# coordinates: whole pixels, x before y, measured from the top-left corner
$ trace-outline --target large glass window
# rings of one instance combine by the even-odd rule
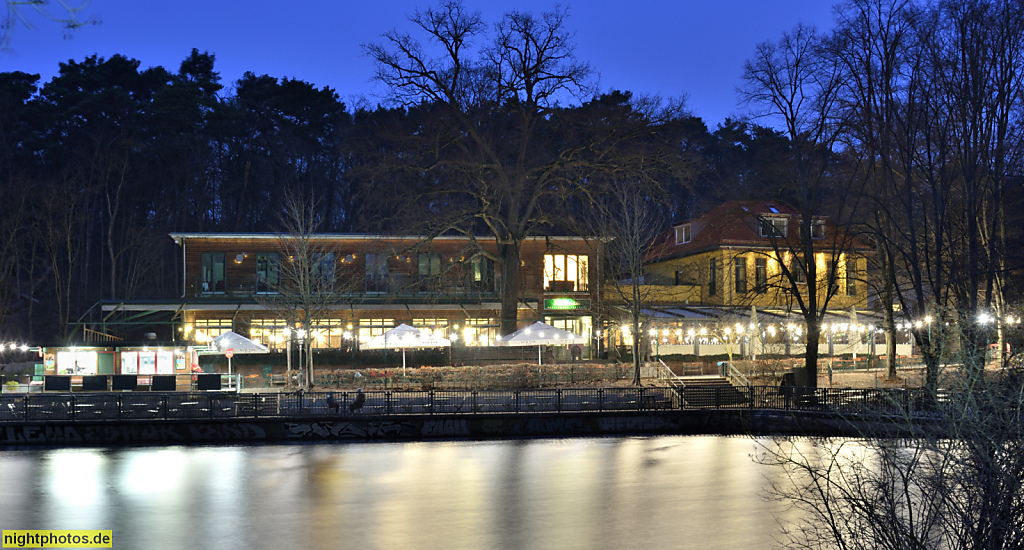
[[[313,347],[317,349],[339,349],[346,346],[346,340],[351,339],[350,325],[340,318],[326,318],[318,321],[315,327],[312,331],[313,337]],[[348,338],[345,337],[348,332]]]
[[[420,279],[439,277],[441,273],[441,255],[438,253],[420,253],[418,256],[418,272]]]
[[[312,280],[315,292],[328,292],[333,290],[335,278],[335,257],[333,253],[323,253],[314,255],[312,265]]]
[[[283,319],[252,319],[250,322],[250,338],[266,346],[271,349],[284,349],[287,344],[287,338],[284,331],[288,324]]]
[[[548,254],[544,256],[544,291],[549,292],[580,292],[587,291],[589,278],[588,265],[588,256],[582,255]]]
[[[165,374],[174,374],[174,361],[173,352],[164,350],[157,351],[125,351],[121,352],[121,374],[138,374],[142,375]]]
[[[382,335],[395,326],[394,319],[375,319],[368,318],[359,320],[359,329],[358,333],[360,341],[365,342],[376,336]]]
[[[747,279],[746,258],[742,257],[735,257],[734,263],[735,293],[744,294],[747,290]]]
[[[194,326],[195,335],[194,340],[200,343],[205,343],[226,332],[232,330],[232,319],[195,319]]]
[[[387,292],[388,288],[388,256],[384,254],[365,254],[365,270],[366,292]]]
[[[480,292],[489,292],[494,291],[494,266],[493,261],[488,258],[482,256],[478,256],[471,259],[469,263],[467,275],[468,279],[467,283],[467,287]]]
[[[422,291],[437,291],[441,279],[442,265],[442,259],[440,253],[420,253],[418,256],[418,267],[419,289]]]
[[[203,293],[223,293],[225,290],[225,253],[203,253],[201,259],[201,288]]]
[[[259,253],[256,257],[256,266],[257,292],[264,293],[268,293],[277,292],[280,284],[280,253]]]
[[[486,318],[471,318],[465,320],[462,328],[457,325],[453,326],[456,340],[467,346],[487,346],[497,338],[498,334],[498,327],[494,319]]]
[[[56,354],[56,369],[57,374],[79,375],[93,375],[97,374],[97,366],[98,360],[96,351],[58,351]]]

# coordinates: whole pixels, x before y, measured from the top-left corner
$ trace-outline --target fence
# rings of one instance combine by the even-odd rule
[[[356,402],[357,392],[277,393],[251,393],[247,394],[178,392],[159,393],[135,392],[95,394],[82,393],[0,394],[0,422],[153,420],[168,419],[249,419],[274,417],[285,418],[328,415],[435,415],[633,411],[734,408],[831,411],[835,412],[914,415],[925,401],[926,393],[916,390],[865,389],[861,390],[755,386],[739,388],[717,387],[669,388],[665,387],[467,391],[367,391],[363,403]]]

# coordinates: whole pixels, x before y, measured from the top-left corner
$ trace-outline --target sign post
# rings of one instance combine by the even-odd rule
[[[233,357],[234,351],[233,353],[233,348],[227,348],[224,353],[226,357],[228,360],[228,374],[230,375],[232,373],[231,358]]]

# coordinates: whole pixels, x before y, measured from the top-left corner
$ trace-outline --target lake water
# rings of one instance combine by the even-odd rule
[[[765,501],[760,493],[775,472],[751,460],[757,444],[752,438],[708,436],[643,437],[292,445],[169,447],[0,451],[0,529],[112,529],[115,548],[420,549],[771,548],[780,504]]]

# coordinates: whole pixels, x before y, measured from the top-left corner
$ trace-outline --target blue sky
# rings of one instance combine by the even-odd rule
[[[228,87],[246,71],[299,79],[335,89],[349,105],[361,96],[376,105],[385,91],[372,81],[373,63],[362,54],[361,44],[380,40],[380,35],[390,29],[411,30],[407,16],[417,8],[436,6],[436,2],[409,0],[298,0],[291,2],[216,0],[91,0],[81,12],[100,21],[99,25],[85,27],[67,37],[61,27],[29,12],[34,29],[14,28],[8,53],[0,53],[0,71],[18,70],[41,74],[45,82],[57,74],[60,62],[96,54],[105,58],[117,53],[140,60],[142,67],[162,66],[174,72],[193,47],[215,54],[224,85]],[[760,41],[775,39],[801,22],[827,29],[834,21],[829,0],[740,0],[632,1],[590,0],[562,3],[570,8],[569,28],[576,34],[577,54],[599,73],[601,92],[615,89],[672,97],[687,94],[689,108],[713,128],[728,116],[739,114],[735,90],[740,83],[743,64]],[[486,22],[493,22],[511,8],[538,13],[551,9],[557,2],[535,0],[505,1],[465,0],[466,5],[481,12]],[[75,6],[80,0],[66,0]]]

